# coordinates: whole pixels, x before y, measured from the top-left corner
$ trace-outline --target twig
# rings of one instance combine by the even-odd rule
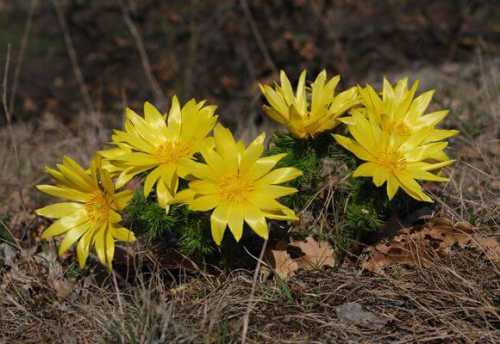
[[[14,113],[15,107],[15,97],[17,90],[20,75],[28,41],[31,30],[33,19],[34,13],[36,8],[38,4],[38,0],[32,0],[31,3],[28,17],[21,42],[21,44],[16,66],[15,68],[14,75],[13,83],[11,89],[9,104],[9,109],[10,113]]]
[[[150,61],[144,45],[144,42],[139,31],[137,27],[130,16],[129,11],[123,1],[124,0],[118,0],[122,11],[123,18],[129,30],[135,41],[136,46],[139,53],[145,74],[150,84],[153,93],[155,98],[155,102],[160,103],[164,97],[160,87],[159,83],[153,74]]]
[[[90,95],[89,90],[85,82],[78,60],[71,36],[69,32],[65,17],[63,11],[59,2],[59,0],[51,0],[56,10],[58,20],[60,25],[63,32],[65,43],[75,76],[79,85],[81,95],[86,106],[88,111],[93,114],[95,111]]]
[[[17,168],[18,173],[21,166],[20,161],[17,141],[13,131],[12,124],[12,116],[8,106],[7,99],[7,90],[9,69],[10,65],[11,51],[11,46],[12,45],[8,44],[7,49],[5,66],[3,78],[2,89],[2,101],[4,112],[5,117],[12,147],[14,151],[14,155],[16,162]],[[18,177],[18,191],[22,206],[24,211],[26,209],[22,189],[21,181]]]
[[[239,0],[244,13],[244,15],[250,26],[253,34],[256,40],[257,45],[268,65],[272,70],[273,72],[277,72],[277,67],[272,59],[268,49],[255,21],[246,0]]]
[[[19,239],[15,236],[13,231],[9,227],[6,223],[0,220],[0,225],[5,228],[5,229],[10,236],[19,252],[23,251],[22,250],[22,247]],[[0,239],[1,241],[5,241],[5,243],[10,244],[7,240]]]
[[[263,244],[256,267],[254,272],[252,286],[245,315],[244,314],[243,321],[243,326],[241,340],[241,344],[245,344],[248,330],[250,315],[253,309],[255,301],[254,299],[255,291],[262,261],[265,252],[267,247],[268,240],[266,239]]]
[[[189,48],[186,60],[187,60],[187,65],[185,69],[184,84],[184,88],[183,93],[186,98],[190,98],[190,95],[193,83],[193,75],[196,73],[192,70],[195,68],[197,55],[197,48],[199,40],[200,32],[199,28],[196,24],[195,14],[197,11],[198,3],[196,0],[192,0],[190,7],[190,25],[189,29],[191,34],[189,41]]]
[[[122,300],[120,294],[121,293],[119,289],[118,284],[116,277],[115,271],[112,271],[112,278],[113,284],[115,291],[119,309],[120,315],[122,318],[123,320],[124,314],[124,310]],[[122,321],[121,321],[122,333],[126,333],[125,332],[124,322]],[[123,343],[123,336],[122,338],[121,337]]]

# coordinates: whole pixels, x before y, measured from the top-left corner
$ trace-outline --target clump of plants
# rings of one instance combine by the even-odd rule
[[[216,107],[193,99],[182,105],[174,95],[168,114],[161,114],[151,103],[145,102],[143,117],[127,108],[123,130],[114,130],[111,147],[97,152],[87,169],[67,156],[55,169],[47,168],[47,172],[55,181],[55,185],[38,185],[38,190],[64,200],[37,210],[37,214],[53,219],[54,223],[43,232],[42,239],[63,236],[58,253],[63,254],[75,245],[80,267],[84,267],[90,252],[95,252],[97,259],[111,270],[115,251],[115,241],[132,242],[139,238],[146,243],[163,242],[195,260],[203,261],[211,257],[237,259],[235,253],[244,241],[266,240],[289,232],[293,235],[322,235],[336,246],[346,249],[366,232],[378,230],[391,215],[432,199],[423,189],[419,181],[443,182],[449,180],[439,172],[453,162],[444,152],[448,138],[459,133],[454,130],[443,130],[436,127],[447,114],[446,110],[425,114],[434,92],[426,92],[416,97],[418,81],[409,88],[407,78],[392,85],[385,79],[380,93],[370,86],[356,86],[337,93],[340,76],[329,78],[324,70],[309,84],[303,71],[294,90],[285,72],[281,72],[279,84],[259,86],[267,102],[262,108],[268,116],[286,127],[287,132],[274,134],[266,148],[264,132],[247,145],[235,138],[231,131],[218,122]]]

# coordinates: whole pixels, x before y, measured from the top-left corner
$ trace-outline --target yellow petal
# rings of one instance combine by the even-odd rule
[[[281,90],[282,88],[284,98],[288,104],[292,104],[294,96],[293,94],[293,90],[289,80],[284,71],[280,71]]]
[[[41,236],[42,239],[46,239],[63,234],[64,233],[79,225],[88,221],[88,218],[85,211],[81,210],[71,214],[71,215],[64,217],[60,219],[55,222],[44,231]]]
[[[255,207],[245,207],[244,217],[245,221],[251,228],[254,232],[264,239],[268,239],[268,229],[267,225],[266,220],[263,213],[259,209]]]
[[[214,208],[219,204],[218,197],[217,197],[213,195],[209,195],[207,196],[202,196],[198,198],[195,199],[189,203],[189,208],[194,211],[207,211]]]
[[[80,268],[83,268],[85,266],[89,253],[90,246],[95,230],[89,230],[81,237],[78,243],[77,248],[77,255],[79,263]]]
[[[448,143],[446,142],[435,142],[419,146],[411,151],[407,152],[406,157],[407,162],[412,162],[421,161],[433,157],[440,153],[447,147]]]
[[[449,181],[449,178],[438,176],[429,172],[426,171],[419,168],[412,167],[408,167],[407,170],[411,175],[414,179],[421,180],[433,181],[444,182]]]
[[[227,224],[228,221],[227,216],[227,207],[223,205],[219,205],[211,214],[211,229],[212,237],[215,243],[220,246],[222,241]]]
[[[431,202],[432,204],[433,200],[429,196],[424,193],[420,185],[409,175],[405,173],[400,173],[396,175],[396,176],[399,181],[401,186],[407,194],[408,194],[412,197],[420,201]]]
[[[273,169],[279,161],[285,157],[287,153],[283,153],[265,157],[261,158],[257,160],[248,174],[249,178],[255,180],[265,175]]]
[[[219,153],[222,158],[227,166],[232,169],[237,167],[238,161],[238,150],[234,139],[231,131],[219,124],[218,123],[214,129],[214,136],[217,153]]]
[[[430,134],[426,140],[426,142],[436,141],[440,141],[456,135],[459,134],[459,130],[448,130],[434,129],[431,134]]]
[[[75,227],[68,231],[60,245],[58,251],[60,256],[61,256],[85,233],[89,230],[90,230],[90,224],[87,222],[84,223],[79,225]]]
[[[42,216],[49,218],[53,218],[57,219],[71,215],[75,212],[83,209],[84,205],[80,203],[72,203],[66,202],[64,203],[58,203],[47,206],[36,210],[36,214]]]
[[[126,130],[126,135],[128,142],[133,137],[142,143],[144,143],[150,147],[155,145],[162,137],[167,131],[167,129],[163,130],[154,127],[152,123],[147,122],[145,119],[138,115],[130,109],[126,109],[126,113],[129,124],[125,126]]]
[[[37,189],[43,192],[56,197],[70,200],[80,202],[86,202],[92,198],[91,194],[78,191],[74,189],[71,189],[67,187],[61,187],[50,185],[36,185]]]
[[[266,85],[262,86],[261,84],[260,89],[261,91],[264,96],[273,109],[275,109],[282,116],[288,119],[287,114],[288,107],[285,100],[282,95],[271,88],[270,86]]]
[[[118,192],[113,195],[113,202],[117,210],[121,210],[126,207],[133,196],[133,192],[130,190],[123,190],[125,191]]]
[[[447,110],[440,110],[442,111],[438,111],[422,116],[418,119],[418,123],[421,125],[426,126],[435,126],[444,119],[447,115],[449,111]]]
[[[380,168],[380,166],[374,163],[370,162],[366,162],[357,167],[357,168],[353,173],[353,177],[373,177],[374,175],[374,171],[379,168]]]
[[[64,156],[63,159],[63,163],[82,179],[85,180],[86,183],[91,186],[95,186],[95,184],[90,175],[74,160],[68,156]]]
[[[150,193],[154,185],[160,177],[162,171],[161,167],[157,167],[149,173],[145,179],[144,186],[144,196],[147,197]]]
[[[115,186],[109,174],[106,170],[101,169],[100,172],[101,181],[102,185],[107,193],[111,195],[114,194],[115,190]]]
[[[113,227],[112,230],[113,237],[117,240],[121,241],[130,242],[136,241],[136,239],[135,234],[131,231],[123,227]]]
[[[296,91],[296,100],[295,105],[296,105],[299,112],[306,112],[307,110],[307,100],[306,89],[305,85],[307,72],[304,70],[300,74],[298,83]]]
[[[170,111],[168,115],[168,128],[171,133],[176,137],[180,136],[181,132],[181,110],[179,102],[177,96],[173,96],[172,98]]]
[[[410,120],[411,121],[415,121],[424,113],[428,106],[433,96],[434,92],[433,90],[425,92],[416,98],[415,98],[409,110],[407,115]]]
[[[437,163],[416,162],[415,162],[407,164],[408,169],[414,168],[418,168],[425,171],[429,171],[445,167],[453,163],[456,160],[446,160],[448,161],[444,161]]]
[[[189,188],[199,194],[213,194],[217,192],[218,188],[214,182],[201,180],[196,180],[189,183]]]
[[[263,109],[266,114],[272,119],[277,122],[282,124],[286,124],[288,117],[285,117],[279,112],[275,109],[269,106],[265,105],[263,105]]]
[[[89,192],[92,188],[96,187],[86,178],[84,178],[70,168],[67,167],[61,164],[56,165],[67,180],[71,183],[71,185],[79,190],[86,192]]]
[[[260,187],[255,190],[256,193],[261,193],[267,196],[268,197],[274,198],[278,198],[292,194],[297,192],[298,190],[295,188],[276,185],[267,185],[264,187]]]
[[[157,108],[150,103],[145,101],[144,106],[144,111],[145,119],[149,124],[158,129],[162,129],[166,128],[165,120],[161,114],[157,109]]]
[[[157,187],[156,187],[158,202],[161,208],[166,208],[174,198],[173,196],[167,188],[165,184],[161,178],[157,183]]]
[[[275,205],[274,206],[269,208],[265,207],[261,207],[262,210],[265,217],[272,219],[279,220],[284,220],[284,221],[288,220],[293,221],[298,220],[298,218],[293,210],[276,201],[274,201]]]
[[[112,233],[112,228],[113,227],[109,226],[106,232],[105,241],[106,259],[107,263],[106,265],[108,266],[109,270],[112,270],[112,263],[114,255],[115,249],[115,245]]]
[[[399,183],[396,177],[395,177],[391,175],[388,177],[387,184],[387,194],[390,201],[394,196],[396,193],[399,187]]]
[[[212,149],[205,149],[201,151],[201,153],[203,158],[208,166],[214,171],[219,171],[236,170],[237,166],[237,155],[230,159],[232,162],[232,164],[228,164],[224,158],[219,154],[219,152]],[[197,172],[195,168],[193,168],[193,173]]]
[[[188,203],[193,200],[196,195],[196,192],[191,189],[185,189],[175,194],[175,202],[180,203]]]
[[[262,133],[250,144],[244,152],[240,164],[240,169],[244,174],[248,170],[250,170],[258,159],[259,159],[262,154],[264,150],[264,145],[263,145],[265,138],[265,133]]]
[[[143,168],[155,166],[159,164],[159,160],[152,155],[146,153],[138,152],[127,153],[116,158],[117,161],[122,162],[122,161],[127,163],[127,165],[136,167]]]
[[[243,214],[244,216],[243,208],[236,204],[228,208],[227,216],[229,228],[237,242],[241,239],[243,232],[243,219],[244,221]]]
[[[286,167],[284,168],[279,168],[272,171],[257,181],[256,185],[277,184],[286,182],[294,179],[304,174],[299,169],[291,167]]]
[[[356,143],[352,140],[344,136],[340,135],[333,135],[335,139],[341,146],[350,151],[360,159],[363,160],[370,161],[374,160],[374,159],[373,155],[368,152],[368,151],[358,144]]]
[[[147,166],[149,167],[131,167],[124,170],[118,177],[115,184],[116,184],[116,188],[120,188],[126,185],[131,179],[137,175],[150,169],[151,167]]]
[[[105,224],[100,227],[96,231],[94,243],[97,255],[100,262],[104,265],[106,265],[106,247],[105,240],[106,236],[107,224]]]
[[[381,167],[379,167],[373,171],[373,181],[376,186],[379,187],[386,182],[390,175],[391,175],[385,168]]]

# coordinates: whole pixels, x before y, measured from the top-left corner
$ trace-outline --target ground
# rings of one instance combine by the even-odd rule
[[[26,117],[0,128],[0,236],[0,343],[32,343],[49,342],[72,343],[241,343],[243,338],[249,343],[500,343],[500,264],[483,249],[453,245],[446,254],[431,254],[430,262],[419,264],[393,264],[378,274],[362,269],[367,253],[348,257],[334,267],[300,272],[286,280],[249,270],[228,270],[206,269],[192,264],[170,267],[158,252],[141,251],[138,258],[148,262],[146,269],[137,270],[134,262],[110,275],[96,263],[81,271],[75,267],[73,255],[57,258],[54,243],[37,238],[48,222],[34,215],[33,210],[50,200],[34,190],[33,186],[48,180],[43,171],[44,165],[55,165],[65,153],[85,163],[94,151],[109,140],[111,128],[121,122],[120,95],[112,105],[91,113],[83,106],[67,106],[80,96],[64,97],[51,104],[48,91],[33,94],[21,81],[20,89],[25,101],[22,105]],[[419,57],[416,63],[401,62],[387,69],[387,59],[382,57],[377,68],[360,67],[343,67],[349,81],[380,83],[383,75],[392,80],[405,76],[420,80],[422,89],[436,88],[434,107],[451,109],[444,126],[461,130],[460,135],[450,140],[449,155],[458,161],[446,171],[451,178],[450,182],[432,192],[438,206],[431,217],[443,217],[453,224],[464,223],[480,236],[500,240],[500,202],[499,157],[500,61],[490,53],[497,45],[489,45],[486,53],[479,44],[470,52],[467,39],[457,34],[458,42],[451,58],[438,43],[439,58],[433,61],[432,54]],[[257,74],[249,83],[237,77],[238,65],[232,65],[213,85],[222,87],[221,93],[201,92],[221,104],[224,122],[236,128],[247,141],[261,130],[272,131],[276,128],[265,119],[253,120],[261,114],[255,81],[275,76],[271,67],[248,65],[249,56],[261,56],[258,48],[242,44],[234,54],[249,71]],[[330,56],[319,51],[310,61],[300,35],[285,38],[287,49],[303,51],[300,66],[316,68]],[[217,12],[212,19],[231,33],[245,35],[254,41],[251,31],[239,31],[229,5],[217,9],[231,13],[222,24]],[[281,49],[278,41],[270,48],[273,62],[283,69],[293,65],[293,60],[277,53]],[[349,66],[356,40],[339,39],[350,49],[343,62]],[[234,120],[230,110],[251,114],[252,120]],[[176,85],[167,74],[162,82],[172,91]],[[133,104],[140,103],[141,92],[133,90]],[[407,49],[401,50],[397,61],[409,59]],[[192,84],[182,84],[182,93],[195,89]],[[27,68],[43,72],[38,61]],[[200,81],[207,88],[211,79],[205,75]],[[254,19],[259,23],[270,13],[264,12]],[[215,42],[222,38],[212,33],[207,37]],[[218,57],[232,52],[217,49]],[[89,19],[84,12],[76,21]],[[7,236],[15,238],[10,244],[5,243]],[[199,54],[206,54],[204,42]],[[198,16],[208,10],[201,6]],[[271,28],[278,31],[282,21]],[[235,90],[243,90],[239,99]],[[472,30],[465,23],[463,31]],[[106,54],[102,47],[96,54]],[[93,67],[99,69],[98,58]]]

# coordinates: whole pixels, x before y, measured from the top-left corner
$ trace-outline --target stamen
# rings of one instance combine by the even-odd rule
[[[85,203],[85,208],[87,212],[87,216],[89,217],[90,221],[96,224],[105,222],[109,219],[109,215],[111,208],[110,203],[102,191],[96,191],[91,199]]]
[[[232,202],[240,203],[245,201],[248,197],[249,193],[254,190],[254,183],[238,175],[234,175],[232,176],[226,176],[225,178],[221,178],[218,184],[219,188],[219,196],[223,199]]]
[[[395,151],[389,151],[387,152],[383,152],[378,156],[377,163],[391,170],[392,171],[396,171],[401,170],[406,168],[406,161],[404,157],[399,152]]]
[[[154,155],[159,162],[163,164],[173,163],[184,157],[191,155],[193,149],[187,143],[181,142],[167,142],[160,145]]]

